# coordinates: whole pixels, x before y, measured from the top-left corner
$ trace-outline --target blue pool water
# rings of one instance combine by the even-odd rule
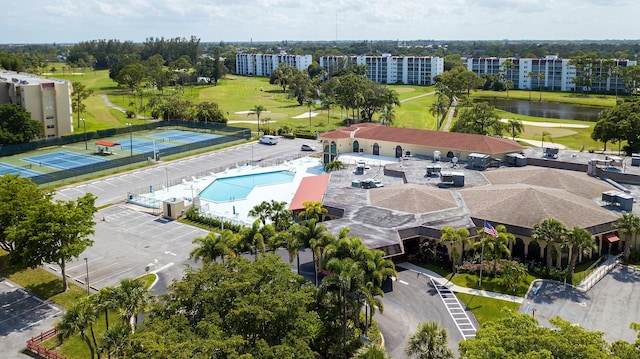
[[[205,200],[216,202],[226,202],[236,200],[245,199],[254,188],[258,186],[262,186],[293,182],[294,174],[287,171],[278,171],[276,172],[271,172],[230,177],[217,179],[199,193],[199,197]]]

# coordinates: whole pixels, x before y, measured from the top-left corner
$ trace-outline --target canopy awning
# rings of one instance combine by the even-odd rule
[[[100,140],[94,143],[97,145],[104,146],[108,147],[119,146],[120,144],[116,142],[104,141],[105,140]]]
[[[603,235],[603,239],[609,242],[610,243],[614,243],[620,241],[620,238],[614,233],[611,233]]]
[[[307,201],[321,202],[326,191],[330,176],[328,173],[323,175],[313,176],[303,178],[289,206],[289,210],[294,211],[302,210],[306,207],[302,204]]]

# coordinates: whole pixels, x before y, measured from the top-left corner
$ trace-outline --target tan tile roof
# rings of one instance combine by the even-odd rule
[[[434,147],[448,150],[474,152],[489,154],[516,152],[523,150],[523,147],[516,142],[506,138],[500,138],[489,136],[450,132],[445,132],[404,128],[389,127],[371,123],[363,123],[325,133],[320,134],[320,138],[334,139],[349,138],[353,132],[353,138],[357,138],[393,142],[401,144],[409,144]]]
[[[400,211],[414,214],[425,213],[451,208],[457,207],[458,205],[450,191],[416,184],[406,184],[401,186],[386,187],[373,189],[369,191],[371,205]]]
[[[550,188],[558,188],[582,197],[590,199],[601,198],[602,192],[608,191],[614,188],[601,180],[588,176],[587,173],[571,171],[530,166],[522,168],[502,168],[496,171],[487,171],[482,174],[494,185],[505,184],[513,184],[518,183]]]
[[[513,225],[526,228],[531,228],[536,224],[547,218],[554,218],[560,220],[569,228],[575,226],[586,228],[595,224],[606,223],[616,220],[617,216],[601,207],[593,200],[569,193],[561,189],[515,184],[505,184],[478,187],[460,190],[461,194],[470,211],[472,217],[481,218],[498,223]]]

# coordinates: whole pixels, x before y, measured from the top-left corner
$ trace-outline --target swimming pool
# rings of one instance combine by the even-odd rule
[[[253,174],[231,177],[217,179],[199,193],[199,197],[205,200],[216,202],[227,202],[237,200],[246,199],[253,189],[258,186],[265,186],[292,182],[295,175],[288,171],[277,171],[272,172]]]

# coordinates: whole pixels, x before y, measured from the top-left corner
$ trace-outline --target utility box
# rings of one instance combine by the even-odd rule
[[[442,167],[438,164],[432,164],[426,166],[426,174],[428,177],[435,176],[439,176],[441,172]]]
[[[543,156],[546,157],[552,158],[556,158],[558,157],[559,149],[554,147],[545,147],[543,150]]]
[[[169,198],[163,202],[163,217],[169,219],[176,219],[180,218],[189,207],[186,202],[183,198]]]
[[[523,167],[527,165],[527,157],[522,154],[518,153],[511,153],[506,155],[506,164],[510,166],[521,167]]]
[[[483,170],[487,168],[490,164],[491,160],[490,155],[486,154],[474,153],[472,153],[467,156],[467,159],[468,167],[475,169],[479,169]]]
[[[441,176],[441,180],[443,184],[452,186],[457,187],[464,187],[464,173],[456,171],[452,171],[448,172],[442,172]]]

